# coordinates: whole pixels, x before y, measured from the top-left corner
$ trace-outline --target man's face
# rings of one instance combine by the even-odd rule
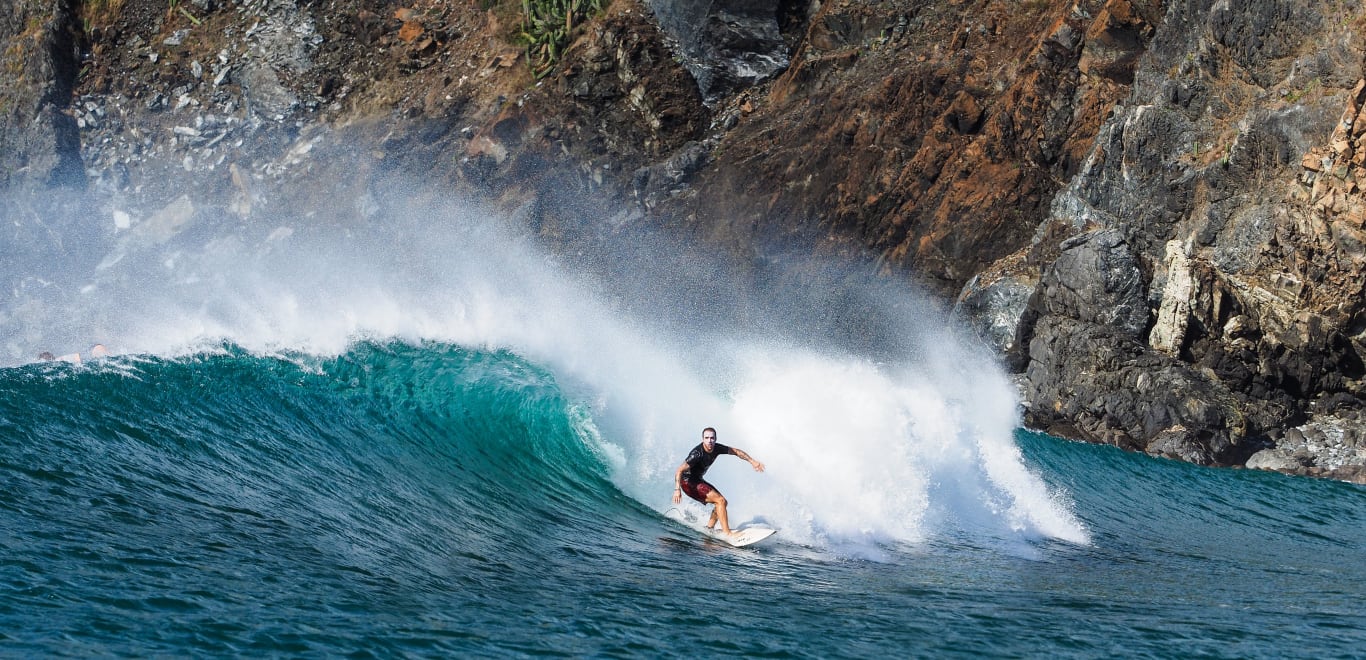
[[[710,451],[714,448],[717,439],[715,433],[710,431],[708,431],[703,433],[703,444],[705,450]]]

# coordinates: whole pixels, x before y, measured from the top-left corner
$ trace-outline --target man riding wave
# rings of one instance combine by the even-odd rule
[[[750,457],[747,453],[740,449],[721,444],[717,440],[717,433],[714,428],[708,427],[703,430],[703,442],[693,448],[683,463],[676,469],[675,480],[676,488],[673,497],[674,504],[681,502],[681,493],[687,493],[689,497],[703,504],[710,504],[714,506],[707,524],[707,529],[713,529],[719,521],[722,533],[731,535],[727,512],[727,500],[713,485],[704,480],[704,475],[718,457],[727,454],[734,455],[748,462],[758,472],[764,471],[764,465]]]

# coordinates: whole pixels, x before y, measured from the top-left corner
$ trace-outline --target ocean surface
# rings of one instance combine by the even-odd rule
[[[1057,657],[1366,658],[1366,488],[1344,483],[1192,466],[1023,431],[1010,379],[912,294],[823,289],[806,298],[794,287],[720,297],[716,271],[674,274],[707,285],[701,293],[650,273],[617,288],[594,286],[519,239],[459,224],[460,232],[420,233],[421,241],[355,233],[347,241],[276,229],[258,236],[193,231],[165,244],[111,237],[95,253],[8,262],[0,330],[0,656],[160,656]],[[731,501],[732,523],[763,522],[781,531],[758,546],[734,549],[671,519],[672,474],[705,425],[767,465],[764,473],[724,456],[707,476]],[[39,350],[86,353],[81,364],[35,359]],[[113,355],[94,359],[86,347],[99,340]],[[654,314],[634,300],[661,300]],[[724,315],[706,311],[724,297]]]
[[[0,652],[10,655],[436,655],[969,656],[1352,657],[1366,650],[1366,490],[1353,485],[1245,471],[1204,469],[1018,431],[1011,439],[1022,465],[1066,504],[1072,527],[1058,535],[1006,520],[1013,503],[1002,489],[982,487],[973,503],[966,487],[927,483],[906,493],[860,493],[858,484],[828,483],[851,473],[876,482],[891,456],[842,453],[839,437],[822,441],[833,461],[867,462],[804,471],[776,445],[750,449],[770,466],[766,473],[715,468],[713,481],[731,496],[737,521],[761,516],[782,530],[772,540],[747,549],[732,549],[668,519],[671,461],[644,475],[628,469],[629,438],[603,437],[589,408],[562,389],[551,371],[509,352],[393,342],[357,344],[338,357],[260,356],[232,347],[173,359],[122,357],[91,365],[37,364],[0,371]],[[701,429],[681,428],[664,441],[681,458]],[[856,530],[838,518],[845,507],[866,525]],[[903,519],[923,505],[912,537]],[[824,493],[841,500],[830,506],[804,500]]]

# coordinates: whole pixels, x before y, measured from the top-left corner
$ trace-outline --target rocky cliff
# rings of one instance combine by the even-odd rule
[[[1362,413],[1366,315],[1362,302],[1366,171],[1363,10],[1359,2],[1092,0],[824,0],[614,0],[600,12],[567,17],[559,42],[526,44],[521,2],[421,0],[20,0],[0,10],[0,190],[6,229],[0,252],[70,255],[74,241],[111,246],[89,258],[107,265],[126,252],[193,240],[196,226],[240,226],[244,240],[266,241],[283,224],[317,227],[377,217],[391,199],[453,190],[503,206],[560,249],[629,240],[634,231],[664,232],[732,255],[739,276],[761,277],[773,255],[794,252],[874,264],[884,278],[911,278],[946,301],[1019,374],[1027,424],[1063,435],[1206,464],[1243,465],[1363,481],[1366,452]],[[9,352],[26,352],[22,322],[4,318]],[[17,299],[34,284],[31,277],[4,283]],[[63,296],[60,273],[43,274]]]
[[[1360,407],[1362,366],[1362,223],[1356,170],[1356,116],[1363,100],[1360,6],[1255,1],[1235,7],[1225,3],[1172,4],[1134,71],[1132,90],[1112,111],[1075,175],[1051,201],[1051,209],[1028,248],[964,291],[974,308],[1021,319],[1000,345],[1020,356],[1031,423],[1072,435],[1206,464],[1241,464],[1361,479]],[[1008,306],[979,302],[1001,288],[1031,292],[1026,301],[1017,293]]]

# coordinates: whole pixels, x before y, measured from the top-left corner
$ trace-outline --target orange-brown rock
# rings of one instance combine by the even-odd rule
[[[1157,6],[1121,1],[1085,3],[1086,12],[1047,6],[1021,13],[1019,3],[983,0],[946,7],[901,8],[895,3],[826,3],[814,17],[788,72],[773,84],[768,103],[724,138],[713,165],[696,182],[707,194],[690,198],[671,214],[689,217],[738,246],[772,232],[818,238],[832,251],[872,251],[892,268],[909,270],[944,295],[951,296],[978,270],[1027,244],[1060,182],[1075,172],[1110,107],[1126,92],[1134,64],[1159,16]]]

